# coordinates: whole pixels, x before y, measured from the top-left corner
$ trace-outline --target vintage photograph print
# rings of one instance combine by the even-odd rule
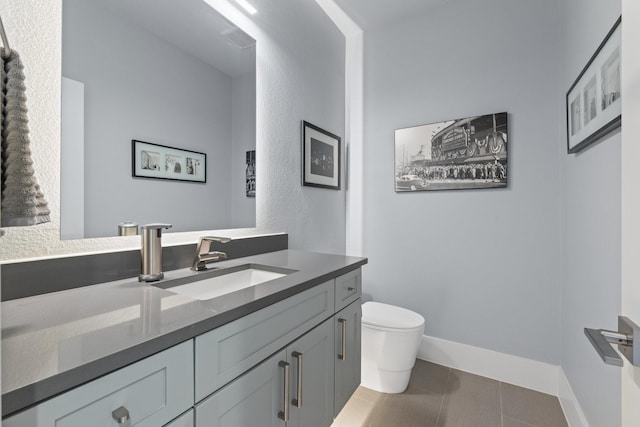
[[[246,151],[245,181],[246,187],[246,197],[255,197],[256,187],[256,153],[255,149],[250,151]]]
[[[136,140],[132,140],[132,176],[136,178],[145,178],[193,182],[206,183],[206,154],[198,152],[157,144]]]
[[[604,39],[566,94],[567,134],[567,147],[568,153],[576,153],[586,148],[621,126],[622,113],[621,96],[621,18],[619,18]]]
[[[305,121],[302,122],[303,167],[303,185],[338,190],[340,189],[340,176],[341,138],[319,127]]]
[[[507,113],[503,112],[400,129],[395,130],[395,192],[491,188],[507,187]]]

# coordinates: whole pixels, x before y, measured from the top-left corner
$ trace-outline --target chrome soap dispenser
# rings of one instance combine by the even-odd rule
[[[142,243],[141,248],[141,271],[139,278],[139,282],[151,282],[161,280],[164,276],[162,269],[162,245],[161,243],[162,229],[167,229],[173,226],[170,224],[155,223],[157,224],[148,224],[141,226]]]

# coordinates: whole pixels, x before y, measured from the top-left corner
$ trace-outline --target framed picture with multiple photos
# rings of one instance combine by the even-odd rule
[[[132,177],[172,180],[206,183],[206,154],[198,152],[182,149],[136,140],[132,140]]]
[[[503,112],[434,123],[395,130],[395,192],[470,189],[507,187],[507,144],[508,138],[507,113]]]
[[[566,94],[567,134],[567,147],[568,153],[575,153],[585,148],[617,128],[621,126],[621,16],[614,25]]]
[[[303,186],[310,186],[338,190],[340,189],[341,138],[323,129],[303,120],[302,124],[303,182]]]

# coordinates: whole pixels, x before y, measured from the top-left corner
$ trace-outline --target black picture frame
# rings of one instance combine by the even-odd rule
[[[566,115],[567,149],[568,155],[581,151],[622,125],[620,60],[621,56],[621,20],[620,16],[567,92],[566,97]]]
[[[245,178],[246,197],[255,198],[256,192],[256,150],[246,151]]]
[[[489,189],[508,187],[508,146],[510,142],[508,130],[508,112],[494,113],[437,122],[395,130],[394,137],[395,193],[409,193],[426,191]]]
[[[302,121],[302,185],[306,186],[337,190],[340,190],[340,185],[341,175],[340,171],[341,159],[341,139],[340,137],[306,121]]]
[[[155,179],[201,183],[206,183],[206,154],[199,152],[136,140],[132,140],[132,177],[137,178]]]

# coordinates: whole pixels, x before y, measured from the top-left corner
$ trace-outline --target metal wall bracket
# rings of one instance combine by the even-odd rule
[[[618,316],[618,331],[612,331],[600,329],[598,330],[588,328],[584,328],[585,334],[604,362],[611,365],[619,366],[623,366],[623,360],[615,350],[611,344],[617,344],[620,352],[635,366],[640,366],[640,327],[625,316]]]

